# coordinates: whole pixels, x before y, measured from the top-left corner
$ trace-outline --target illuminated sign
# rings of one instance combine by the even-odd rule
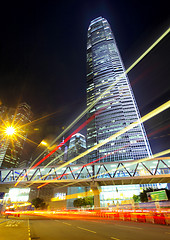
[[[14,202],[27,202],[29,198],[30,188],[10,188],[9,191],[9,193],[6,193],[4,197],[4,200]]]
[[[148,200],[149,202],[152,201],[157,201],[168,200],[167,195],[165,190],[159,190],[161,191],[156,191],[147,193]]]
[[[54,198],[51,199],[51,201],[59,201],[66,200],[66,193],[55,193]]]

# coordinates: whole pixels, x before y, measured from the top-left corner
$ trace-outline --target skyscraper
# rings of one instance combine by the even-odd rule
[[[24,103],[22,103],[18,105],[16,109],[14,108],[8,108],[4,106],[0,106],[0,118],[1,122],[0,137],[0,168],[10,168],[19,166],[21,163],[21,155],[22,155],[26,137],[27,137],[28,132],[28,128],[27,124],[31,121],[32,113],[31,108],[28,104]],[[4,135],[4,130],[6,126],[7,123],[11,125],[15,126],[19,128],[20,127],[18,135],[14,136],[14,138],[6,137]]]
[[[87,107],[94,102],[98,97],[101,94],[111,85],[113,86],[91,109],[87,116],[88,118],[95,112],[102,109],[102,112],[96,116],[94,121],[90,122],[87,128],[87,149],[99,143],[140,118],[140,114],[136,103],[135,98],[125,71],[111,28],[107,20],[102,17],[95,18],[97,19],[92,20],[88,29],[87,42]],[[132,129],[106,144],[89,154],[88,159],[88,163],[100,157],[107,156],[101,160],[103,161],[108,161],[131,160],[139,159],[152,156],[152,154],[143,124],[140,124]]]
[[[86,141],[85,136],[79,133],[74,134],[71,138],[69,143],[68,154],[68,160],[72,159],[80,154],[86,150]],[[75,164],[82,163],[86,162],[86,157],[84,157],[80,159],[73,163]]]

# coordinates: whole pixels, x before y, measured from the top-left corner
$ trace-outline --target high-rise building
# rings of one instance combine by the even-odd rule
[[[48,155],[54,148],[54,147],[49,148],[45,146],[41,146],[41,142],[36,149],[33,152],[29,160],[27,165],[29,166],[34,162],[35,165],[41,159]],[[60,148],[59,148],[50,156],[45,161],[41,163],[41,166],[46,166],[46,165],[50,166],[54,166],[60,163],[60,164],[64,162],[64,151]]]
[[[102,17],[98,17],[91,22],[88,29],[87,42],[87,106],[91,105],[110,85],[114,85],[91,109],[87,116],[88,118],[95,112],[102,109],[101,113],[95,117],[94,121],[90,122],[87,128],[87,148],[90,148],[127,126],[133,122],[139,120],[140,116],[136,101],[123,65],[111,28],[107,20]],[[108,161],[131,160],[139,159],[152,156],[152,154],[143,124],[139,124],[139,125],[106,144],[89,154],[88,159],[88,163],[100,157],[106,156],[100,161]],[[117,83],[114,84],[115,80]]]
[[[80,154],[86,150],[86,141],[85,136],[79,133],[74,134],[71,138],[69,143],[68,154],[68,160],[72,159]],[[82,158],[74,162],[74,164],[82,163],[86,162],[86,158],[84,158],[86,157]]]
[[[28,127],[29,129],[28,123],[31,121],[32,115],[31,107],[28,104],[24,103],[20,103],[17,108],[8,108],[4,106],[1,105],[0,108],[1,127],[0,132],[0,168],[11,168],[19,166],[21,163],[21,157],[28,132]],[[17,130],[18,134],[14,135],[16,136],[10,138],[10,137],[6,136],[4,131],[5,129],[8,125],[12,125],[19,129]]]

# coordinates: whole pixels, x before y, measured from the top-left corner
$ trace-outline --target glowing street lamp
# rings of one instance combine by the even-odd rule
[[[15,128],[11,126],[10,126],[6,128],[5,132],[8,136],[12,136],[15,132]]]
[[[40,144],[44,146],[47,146],[49,144],[47,142],[43,141],[42,140]]]

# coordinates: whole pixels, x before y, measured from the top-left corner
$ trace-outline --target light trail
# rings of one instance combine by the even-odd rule
[[[107,154],[102,157],[98,158],[98,159],[91,162],[80,167],[76,169],[71,171],[71,173],[75,171],[79,170],[79,169],[92,164],[108,156],[114,154],[112,153],[108,153],[110,154]],[[64,153],[60,154],[57,158],[54,159],[45,166],[44,169],[54,161],[61,156],[65,154]],[[44,179],[46,177],[50,175],[54,172],[55,172],[55,168],[54,170],[49,173],[48,173],[39,179]],[[60,175],[57,177],[52,180],[55,180],[61,178],[64,176],[68,175],[70,173],[66,173],[61,175]],[[121,150],[131,145],[129,144],[125,146],[114,151],[114,153]],[[38,188],[40,188],[48,184],[50,184],[46,182],[46,183],[43,184],[37,187]],[[152,134],[152,135],[158,132],[154,132],[150,134]],[[27,186],[28,187],[30,186],[34,183],[32,183]],[[166,128],[170,126],[169,124],[167,127],[166,125]],[[34,176],[33,180],[34,180],[36,176]],[[71,150],[70,148],[68,151]],[[163,128],[159,129],[162,130],[162,129]]]
[[[115,82],[108,87],[95,101],[88,107],[74,120],[72,124],[71,124],[54,140],[51,145],[57,141],[61,136],[73,126],[90,110],[105,94],[109,92],[114,85],[124,76],[129,72],[146,56],[162,39],[170,32],[170,28],[169,28],[150,46],[130,67],[126,70],[126,71],[117,78]],[[84,156],[88,153],[93,151],[99,147],[105,144],[115,138],[114,136],[115,134],[110,137],[97,145],[88,150],[84,152],[86,154],[82,156]],[[32,169],[33,169],[44,161],[55,152],[58,148],[55,151],[55,149],[45,157],[38,163],[33,166],[29,171]],[[136,124],[134,123],[125,128],[126,131],[125,132],[129,130],[138,125],[138,123]],[[145,115],[146,120],[145,120],[141,118],[141,123],[145,121],[149,119],[149,118],[147,119],[147,115]],[[17,186],[22,179],[15,184],[15,186]],[[24,174],[23,179],[28,173],[28,172]],[[73,160],[72,158],[72,162],[76,160],[78,160],[74,158]],[[124,132],[118,135],[118,136],[124,133]],[[117,134],[121,132],[120,130]],[[132,125],[136,125],[132,127]],[[59,170],[61,168],[60,166]],[[43,154],[45,151],[42,153]],[[71,160],[68,162],[70,162]]]
[[[52,143],[49,145],[51,146],[59,139],[71,128],[89,111],[90,111],[93,106],[112,89],[112,87],[116,85],[119,81],[119,80],[133,69],[148,53],[160,42],[163,38],[167,36],[170,31],[170,28],[169,28],[151,45],[132,65],[127,69],[127,70],[118,77],[116,77],[115,81],[93,102],[70,124],[58,137],[54,139]],[[42,156],[45,152],[45,149],[39,156],[37,159]]]
[[[82,182],[86,180],[91,180],[89,179],[95,178],[101,175],[107,174],[108,173],[113,172],[113,169],[107,171],[106,172],[97,174],[85,179],[81,179],[76,181],[77,183]],[[162,156],[166,155],[170,153],[170,149],[166,149],[168,150],[165,150],[161,152],[157,153],[153,155],[152,154],[152,158],[153,160],[160,157],[161,156]],[[151,160],[150,158],[142,158],[144,159],[134,160],[134,161],[130,163],[126,163],[126,168],[128,165],[128,167],[137,163],[143,162]],[[74,183],[75,182],[64,185],[60,187],[57,188],[60,188],[67,187],[74,184]],[[117,169],[115,170],[117,170],[120,169],[118,170],[125,168],[122,166]],[[50,183],[53,183],[53,180],[46,180]]]
[[[15,133],[15,135],[22,139],[27,141],[36,145],[38,145],[38,143],[37,143],[26,137],[25,137],[22,135],[18,133]]]
[[[57,170],[58,170],[64,167],[77,160],[93,151],[109,142],[119,136],[140,124],[155,116],[156,115],[170,107],[170,100],[164,104],[147,114],[141,118],[137,121],[132,123],[128,126],[124,128],[118,132],[114,134],[100,143],[91,148],[74,158],[63,164],[56,169]],[[44,184],[43,186],[47,185],[48,184]],[[57,176],[56,180],[58,178]],[[20,182],[22,180],[21,178]],[[151,156],[150,158],[152,158]]]
[[[65,200],[76,198],[83,197],[98,195],[99,194],[94,192],[90,190],[89,191],[77,193],[72,194],[68,195],[63,199],[62,200]],[[170,153],[170,149],[158,153],[153,156],[154,160],[170,159],[167,157],[161,158],[157,158],[159,157],[167,154]],[[84,179],[77,180],[78,183],[83,181],[87,179],[87,180],[90,179],[113,172],[113,169],[106,171],[102,173],[96,174],[88,178]],[[131,163],[125,163],[126,165],[125,167],[128,167],[137,163],[144,162],[150,160],[150,158],[146,158],[142,159],[135,160]],[[63,186],[57,188],[61,188],[69,186],[74,184],[75,183],[70,183]],[[115,169],[114,171],[120,170],[125,168],[122,166],[119,166],[121,167]],[[51,202],[52,201],[62,201],[60,200],[62,199],[58,199],[52,198]],[[50,182],[45,183],[47,184],[43,184],[40,186],[36,188],[38,188],[42,187],[50,183]],[[72,173],[74,171],[73,169]],[[82,167],[84,167],[83,165]],[[78,170],[77,168],[76,170]],[[54,178],[53,180],[55,180]]]
[[[101,114],[99,113],[105,109],[107,108],[105,107],[95,113],[81,125],[71,134],[62,142],[47,155],[36,164],[40,165],[38,164],[40,161],[40,164],[44,161],[50,156],[59,148],[64,145],[67,141],[69,141],[72,136],[77,133],[81,130],[90,122],[98,115]],[[38,156],[33,162],[30,167],[31,170],[33,168],[31,168],[36,161],[41,156]],[[50,145],[51,147],[51,144]]]
[[[168,225],[170,217],[168,213],[169,209],[167,205],[165,209],[149,209],[151,208],[145,209],[118,209],[112,208],[112,210],[106,210],[101,208],[96,210],[91,211],[91,209],[83,210],[85,211],[73,210],[36,210],[32,211],[28,210],[24,211],[22,210],[10,211],[12,210],[7,210],[3,213],[6,215],[13,215],[15,216],[17,214],[21,215],[34,216],[40,216],[47,217],[51,219],[55,219],[55,221],[60,221],[57,219],[71,219],[78,220],[83,219],[96,220],[103,219],[111,221],[110,220],[112,219],[118,221],[122,220],[127,221],[127,213],[129,216],[128,221],[137,221],[141,222],[141,218],[145,219],[147,223],[151,221],[151,218],[153,222],[157,219],[156,223],[160,223],[161,225],[164,220],[163,224],[167,224]],[[117,224],[114,226],[118,226],[137,229],[142,231],[142,228],[136,227],[131,227],[123,225],[119,225]],[[95,232],[85,228],[81,228],[77,226],[77,228],[95,233],[97,232]],[[71,224],[65,222],[61,222],[64,224],[72,226],[71,225]],[[120,239],[112,237],[111,238],[115,240],[120,240]],[[170,234],[169,232],[165,232],[165,233]],[[121,213],[121,216],[118,214]]]
[[[43,167],[45,168],[50,164],[56,160],[60,157],[64,155],[64,152],[62,153],[58,156],[52,160],[45,166]],[[34,164],[36,162],[37,158],[31,163],[31,164],[29,168],[30,170],[31,168]],[[40,145],[40,144],[39,143],[39,145]],[[56,151],[57,151],[57,150],[56,149]]]
[[[71,134],[62,142],[56,147],[48,154],[42,159],[32,167],[28,169],[28,171],[18,180],[14,186],[16,187],[23,178],[32,170],[38,166],[50,156],[62,146],[68,141],[70,140],[70,138],[81,130],[90,122],[105,109],[109,106],[105,106],[107,107],[102,108],[95,113],[81,125]]]
[[[20,120],[15,124],[14,125],[16,129],[16,130],[27,126],[32,125],[32,124],[41,120],[48,117],[57,113],[57,110],[56,112],[48,114],[39,118],[27,123],[22,125],[23,126],[18,126],[17,128],[18,123],[19,125]]]
[[[78,156],[72,159],[66,163],[63,164],[56,169],[57,170],[58,170],[64,167],[77,160],[91,152],[102,146],[108,142],[121,135],[131,129],[149,119],[153,117],[163,111],[170,107],[170,101],[167,102],[139,119],[139,121],[134,122],[128,126],[106,139],[102,142],[96,145],[90,149],[89,149]],[[28,169],[27,173],[26,173],[19,179],[15,185],[16,187],[20,181],[30,172],[33,168],[29,170]],[[154,157],[158,157],[162,155],[156,154],[152,156],[152,157],[144,159],[138,160],[141,161],[145,161]],[[161,154],[166,154],[170,153],[170,151],[163,151],[165,152],[161,152]],[[52,183],[54,181],[52,180],[48,183]],[[44,183],[42,187],[48,184]],[[133,164],[137,163],[135,162],[135,160]],[[56,180],[58,178],[57,176]],[[93,160],[96,161],[98,160]],[[91,164],[93,163],[88,163]],[[40,186],[39,187],[40,189]]]
[[[126,73],[128,73],[132,68],[133,70],[134,66],[136,66],[147,54],[159,43],[170,31],[170,27],[155,41],[139,58],[127,69]]]
[[[0,137],[1,135],[4,136],[0,139],[1,143],[5,138],[6,140],[5,146],[9,140],[10,140],[12,144],[13,149],[15,149],[15,145],[14,142],[18,142],[16,143],[20,144],[19,140],[16,138],[19,137],[21,139],[25,140],[36,145],[38,145],[39,144],[31,140],[23,135],[21,134],[24,133],[23,128],[36,122],[43,119],[48,117],[56,113],[52,113],[44,116],[40,118],[22,125],[19,125],[20,121],[20,119],[15,123],[17,111],[15,111],[14,116],[11,124],[10,122],[7,115],[7,119],[5,122],[1,117],[0,120],[1,120],[3,124],[0,128]],[[4,145],[3,143],[0,145]]]
[[[131,144],[127,145],[121,148],[116,150],[113,152],[107,154],[89,163],[85,164],[84,165],[79,167],[80,168],[76,168],[75,170],[70,171],[71,173],[76,171],[80,169],[90,165],[99,161],[104,158],[113,154],[116,152],[121,150],[129,146]],[[69,174],[70,173],[65,173],[53,179],[54,180],[59,179],[57,178],[62,178],[64,176]],[[47,182],[37,187],[38,189],[50,183]],[[41,179],[49,175],[50,174],[52,173],[50,172],[51,173],[47,174],[41,178]]]
[[[163,127],[166,123],[167,121],[169,124],[170,118],[169,116],[169,118],[163,119],[164,120],[157,122],[159,123],[154,124],[154,126],[150,126],[148,129],[148,131],[152,131],[152,129],[155,129],[162,126],[163,124]]]
[[[21,125],[19,125],[20,119],[14,124],[16,115],[16,111],[12,120],[12,121],[11,125],[9,119],[6,120],[8,121],[5,121],[1,118],[0,120],[3,122],[4,126],[1,126],[0,131],[2,131],[6,133],[7,127],[9,130],[9,128],[13,129],[13,134],[15,134],[17,132],[24,132],[21,129],[36,122],[48,117],[56,113],[56,112],[46,115],[40,118],[34,120],[25,124]]]
[[[150,139],[154,140],[160,138],[165,138],[163,137],[167,138],[165,137],[170,136],[170,134],[163,134],[165,135],[157,136],[149,138],[150,141]]]
[[[63,199],[57,198],[58,197],[51,198],[52,203],[53,202],[58,201],[62,201],[75,198],[81,198],[79,197],[83,198],[88,196],[88,197],[92,196],[92,191],[91,190],[87,191],[78,193],[70,194],[63,197]]]
[[[170,99],[169,101],[152,111],[141,118],[137,121],[132,123],[128,126],[124,128],[118,132],[114,134],[100,143],[89,149],[82,153],[76,157],[72,159],[58,167],[57,168],[56,170],[58,170],[64,167],[77,160],[91,152],[95,150],[109,142],[119,136],[140,124],[153,117],[163,111],[169,108],[170,106]],[[153,158],[151,155],[149,159]]]
[[[42,168],[45,169],[51,164],[59,158],[63,156],[65,153],[64,151],[63,153],[62,153],[52,160],[47,164]],[[67,150],[67,153],[71,151],[74,147],[75,146],[71,147],[71,148]]]
[[[53,162],[57,160],[59,158],[65,154],[64,152],[62,153],[58,156],[52,160],[45,166],[42,168],[44,169],[48,167],[48,165],[49,165]],[[49,173],[40,178],[40,179],[44,178],[48,176],[54,172],[56,171],[54,170]],[[74,146],[70,148],[67,152],[67,153],[72,150]],[[30,183],[32,184],[27,185],[27,187],[29,187],[34,183]],[[36,175],[35,175],[32,180],[34,180],[36,177]]]
[[[118,132],[112,135],[108,138],[104,140],[100,143],[99,143],[91,148],[82,153],[76,157],[68,161],[57,168],[56,170],[58,170],[64,167],[86,155],[102,146],[119,136],[140,124],[146,121],[163,111],[170,107],[170,99],[169,101],[152,111],[141,118],[137,121],[132,123],[128,126],[124,128]],[[152,158],[151,156],[150,158]]]
[[[170,128],[170,124],[167,125],[152,132],[148,134],[148,137],[152,137],[151,136],[163,131],[166,129]]]

